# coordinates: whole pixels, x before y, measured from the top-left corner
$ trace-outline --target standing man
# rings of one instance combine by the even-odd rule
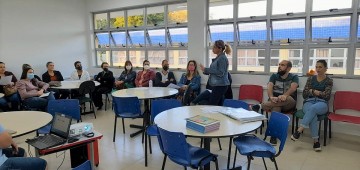
[[[269,99],[268,101],[257,105],[252,105],[252,110],[259,112],[261,109],[279,112],[285,111],[284,112],[292,110],[296,105],[297,93],[295,93],[298,87],[299,80],[297,75],[289,73],[292,67],[291,61],[284,60],[279,63],[278,72],[271,75],[270,79],[267,86],[267,91]],[[276,145],[277,141],[275,137],[271,137],[270,142],[271,144]]]
[[[173,72],[169,71],[169,64],[167,60],[163,60],[162,63],[162,71],[156,73],[156,76],[154,82],[154,86],[157,87],[167,87],[170,83],[175,84],[176,84],[176,80],[174,75]]]
[[[102,94],[110,93],[112,90],[113,85],[115,80],[113,74],[114,73],[107,68],[109,68],[109,64],[107,62],[103,62],[100,67],[104,70],[100,72],[99,72],[95,79],[95,81],[101,82],[100,83],[100,85],[96,87],[94,92],[93,95],[93,100],[96,107],[98,107],[98,110],[102,109],[103,103],[102,98]]]

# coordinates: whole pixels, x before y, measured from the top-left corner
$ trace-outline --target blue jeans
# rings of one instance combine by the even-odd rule
[[[305,128],[310,128],[312,138],[314,139],[318,139],[319,138],[318,133],[318,115],[323,115],[327,113],[328,111],[328,105],[326,101],[321,99],[313,98],[311,99],[309,99],[304,103],[303,108],[304,116],[300,124],[300,126],[304,127]]]
[[[51,93],[46,98],[42,97],[31,97],[23,100],[23,103],[28,107],[31,109],[36,109],[40,110],[45,111],[48,103],[48,100],[55,100],[55,98],[53,92],[49,92]]]
[[[0,166],[0,170],[45,170],[47,163],[44,159],[33,157],[10,157]]]
[[[18,97],[18,95],[19,94],[15,93],[9,96],[5,96],[1,98],[0,99],[0,108],[4,111],[8,111],[9,109],[8,104],[6,103],[11,102],[11,110],[18,110],[18,106],[20,101]]]

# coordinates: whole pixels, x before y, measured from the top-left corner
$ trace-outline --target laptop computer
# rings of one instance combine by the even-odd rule
[[[71,116],[63,115],[65,114],[56,113],[52,123],[50,133],[43,136],[41,136],[31,139],[30,139],[25,142],[37,149],[45,149],[63,144],[67,142],[70,127],[72,119]]]

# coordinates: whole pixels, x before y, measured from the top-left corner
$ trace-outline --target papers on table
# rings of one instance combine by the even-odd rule
[[[8,76],[3,77],[3,75],[0,80],[0,85],[6,85],[11,84],[12,76],[12,75]]]
[[[44,93],[40,96],[38,97],[47,97],[50,93],[49,91],[48,93]]]
[[[172,83],[171,83],[166,87],[177,89],[181,88],[181,87]]]
[[[253,111],[249,111],[242,108],[229,108],[225,109],[219,110],[221,111],[219,112],[234,119],[244,123],[248,122],[252,122],[257,121],[266,120],[266,118],[264,115],[257,113]]]

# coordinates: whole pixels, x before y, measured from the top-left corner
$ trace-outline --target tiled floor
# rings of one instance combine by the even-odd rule
[[[141,135],[131,139],[128,135],[136,130],[129,128],[129,123],[141,124],[141,119],[126,119],[126,133],[122,134],[121,119],[118,119],[116,142],[112,142],[114,119],[114,113],[110,110],[107,111],[97,111],[97,119],[94,119],[93,115],[87,115],[82,117],[85,122],[93,122],[96,130],[102,133],[103,137],[100,141],[99,151],[100,153],[100,163],[97,169],[102,170],[139,170],[144,169],[153,170],[157,170],[161,169],[163,155],[159,148],[158,143],[156,138],[152,138],[153,149],[153,153],[148,155],[148,167],[144,167],[144,150],[145,146],[141,143]],[[313,151],[312,146],[312,140],[309,136],[309,132],[305,130],[305,134],[296,142],[290,141],[290,133],[283,152],[277,159],[279,169],[284,170],[337,170],[360,170],[360,136],[353,136],[341,134],[333,134],[333,138],[329,141],[327,146],[320,152]],[[66,150],[63,164],[61,165],[64,155],[60,153],[41,157],[48,161],[49,169],[54,170],[58,169],[66,170],[70,169],[70,155]],[[223,150],[220,150],[215,139],[211,144],[212,152],[219,155],[219,163],[220,169],[226,169],[227,155],[227,149],[229,140],[225,138],[221,140]],[[15,139],[20,146],[27,149],[28,148],[24,141],[28,138],[34,137],[34,133]],[[251,165],[251,169],[265,169],[260,158],[255,158]],[[165,169],[179,170],[184,168],[173,163],[168,158]],[[246,158],[238,154],[237,165],[246,165]],[[199,146],[201,140],[192,138],[187,138],[191,144]],[[270,160],[266,160],[269,169],[275,169],[273,164]],[[215,169],[212,163],[211,169]],[[29,150],[34,153],[33,149]]]

